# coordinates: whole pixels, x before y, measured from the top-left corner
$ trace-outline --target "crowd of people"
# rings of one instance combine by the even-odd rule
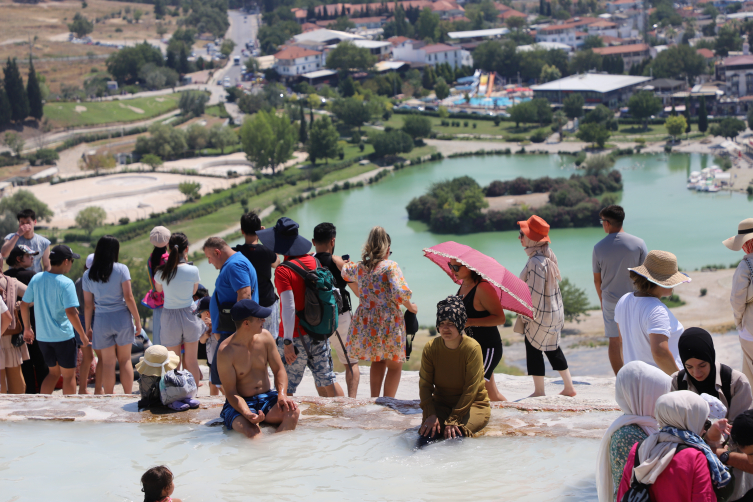
[[[199,269],[188,261],[189,241],[185,234],[156,226],[149,235],[153,249],[145,265],[152,288],[140,302],[152,310],[152,344],[142,362],[161,374],[168,367],[183,366],[200,386],[199,349],[203,344],[210,371],[210,393],[226,395],[221,417],[226,427],[250,438],[259,435],[261,422],[275,425],[280,432],[295,429],[300,415],[294,396],[308,367],[320,397],[345,396],[333,367],[332,350],[345,368],[347,396],[357,398],[360,378],[359,361],[370,361],[370,397],[396,397],[409,347],[406,323],[418,310],[398,263],[390,259],[392,242],[384,227],[370,229],[359,260],[335,254],[337,234],[333,223],[319,223],[310,238],[301,234],[297,222],[282,216],[271,229],[263,227],[257,214],[247,213],[240,218],[244,243],[234,248],[216,236],[203,242],[204,256],[219,272],[211,296],[200,283]],[[610,426],[602,441],[597,464],[597,487],[601,502],[636,498],[643,489],[653,501],[753,500],[753,396],[750,385],[753,364],[753,218],[739,223],[737,235],[723,242],[730,250],[746,252],[734,274],[730,300],[743,354],[742,372],[717,360],[712,335],[698,327],[685,328],[660,299],[672,295],[674,288],[690,281],[671,252],[648,249],[642,239],[624,232],[625,210],[612,204],[599,213],[606,237],[593,247],[594,284],[599,295],[610,362],[616,376],[616,400],[624,414]],[[9,268],[0,277],[0,381],[3,393],[51,393],[61,381],[64,395],[77,392],[88,393],[91,366],[96,394],[112,394],[117,371],[125,394],[133,391],[132,343],[142,330],[128,267],[119,262],[119,241],[109,234],[99,239],[94,252],[85,259],[85,271],[76,284],[66,276],[80,256],[63,244],[55,246],[34,231],[37,217],[31,209],[18,213],[18,232],[8,235],[0,251]],[[491,416],[490,401],[506,401],[493,376],[504,351],[498,327],[506,322],[497,286],[469,264],[451,257],[447,264],[460,289],[437,304],[436,327],[439,336],[428,341],[422,352],[419,389],[423,420],[418,432],[420,446],[441,439],[474,436],[486,426]],[[533,397],[545,395],[545,357],[562,378],[564,396],[577,395],[560,342],[565,317],[558,260],[550,246],[549,225],[537,215],[519,223],[519,241],[529,259],[519,277],[529,288],[533,316],[518,315],[513,329],[524,336],[528,374],[533,378]],[[154,468],[142,478],[145,488],[160,485],[160,495],[172,491],[172,476],[166,468]],[[153,351],[165,360],[157,363],[148,354]],[[330,304],[318,291],[330,292]],[[351,291],[359,300],[355,309]]]

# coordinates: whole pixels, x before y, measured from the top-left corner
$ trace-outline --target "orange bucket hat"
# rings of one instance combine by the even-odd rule
[[[542,242],[551,242],[548,236],[550,226],[539,216],[534,215],[525,221],[519,221],[517,222],[524,235],[533,241]]]

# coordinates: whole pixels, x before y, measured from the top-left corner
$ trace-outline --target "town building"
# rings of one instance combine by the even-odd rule
[[[594,48],[592,52],[605,56],[621,56],[624,62],[624,67],[627,72],[634,64],[639,64],[651,57],[650,52],[650,48],[647,44],[642,43],[638,44],[633,44],[608,47]]]
[[[471,63],[470,54],[459,47],[442,44],[436,44],[424,46],[418,48],[412,44],[406,43],[401,47],[394,47],[392,51],[395,60],[434,66],[443,63],[449,63],[453,69]]]
[[[602,104],[611,108],[615,108],[620,104],[628,101],[630,97],[638,88],[643,86],[652,78],[626,75],[616,75],[600,73],[586,73],[571,76],[539,85],[532,86],[535,98],[544,98],[553,104],[562,104],[565,98],[574,93],[581,94],[584,99],[586,106],[594,106]]]
[[[322,58],[322,52],[312,50],[296,46],[292,46],[284,49],[274,55],[274,69],[280,74],[283,79],[289,80],[297,77],[303,74],[321,69],[323,65]]]
[[[387,59],[391,56],[392,46],[391,42],[387,41],[361,40],[357,39],[350,41],[357,47],[367,49],[372,55],[376,56],[378,61],[383,61]]]
[[[742,54],[744,55],[728,57],[723,60],[721,64],[716,64],[716,76],[717,80],[725,83],[725,92],[727,96],[741,97],[751,95],[753,95],[753,55],[747,54]],[[744,45],[744,53],[746,48]]]

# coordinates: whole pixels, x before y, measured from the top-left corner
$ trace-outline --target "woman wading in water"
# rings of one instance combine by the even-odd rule
[[[468,318],[465,324],[467,334],[480,344],[482,352],[485,387],[491,401],[508,401],[499,391],[494,380],[494,370],[502,359],[503,349],[500,334],[497,326],[505,324],[505,313],[497,298],[497,294],[493,286],[487,282],[477,273],[453,258],[449,265],[457,279],[463,281],[457,294],[462,299]]]

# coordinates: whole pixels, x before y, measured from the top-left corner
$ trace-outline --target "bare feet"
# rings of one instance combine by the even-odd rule
[[[577,393],[576,392],[574,389],[568,390],[567,388],[560,393],[560,395],[571,397],[575,397]]]
[[[545,395],[545,393],[540,393],[534,392],[534,393],[528,396],[527,398],[540,397],[544,397]]]

